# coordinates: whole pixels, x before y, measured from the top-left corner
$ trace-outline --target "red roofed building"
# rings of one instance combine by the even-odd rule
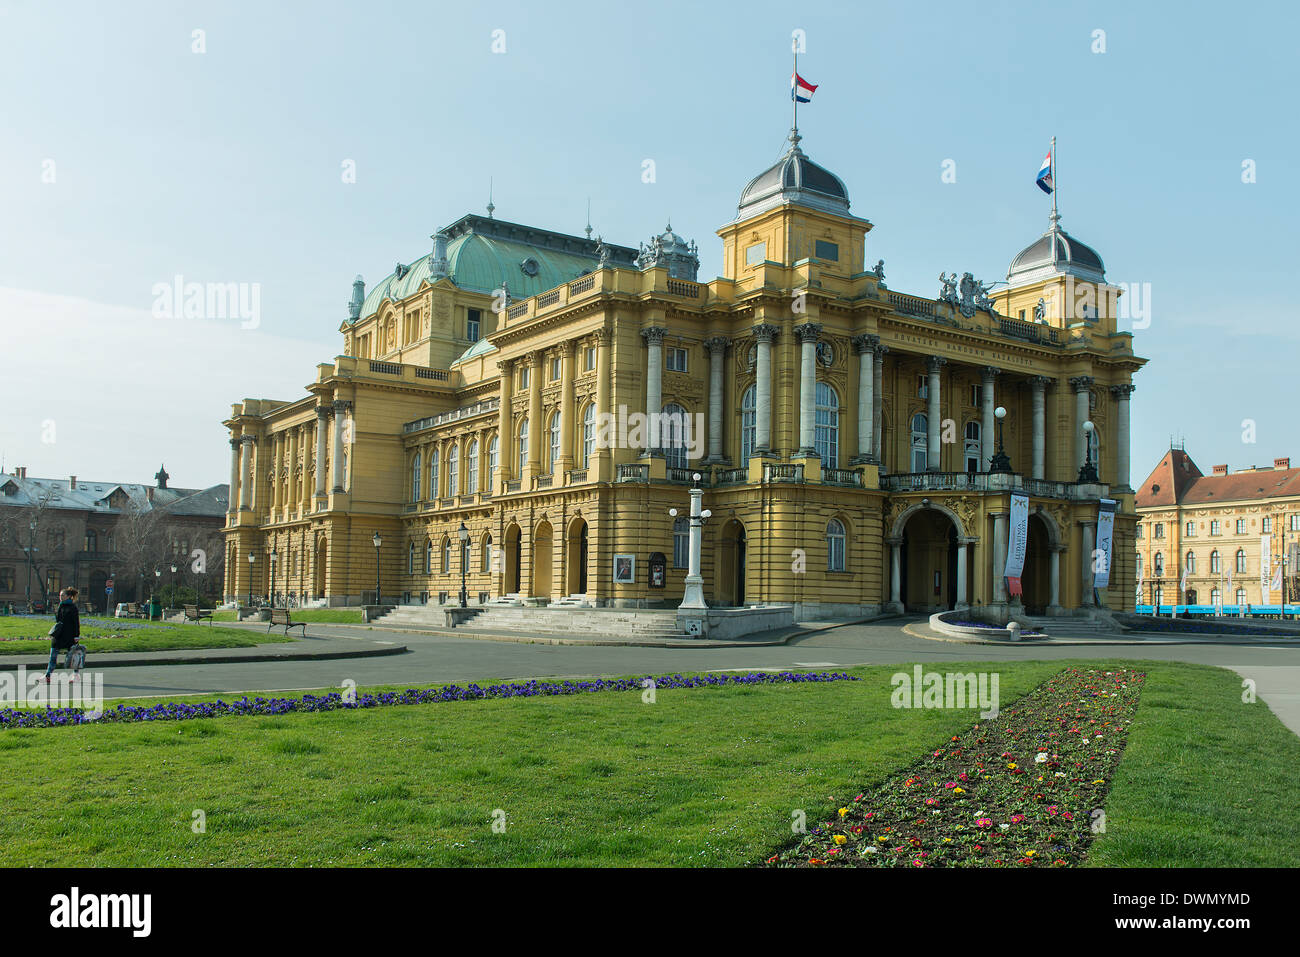
[[[1288,457],[1275,459],[1272,466],[1251,467],[1231,473],[1226,465],[1216,465],[1206,476],[1183,449],[1171,448],[1136,490],[1139,604],[1276,605],[1283,601],[1282,589],[1272,587],[1279,566],[1285,557],[1285,600],[1292,604],[1300,596],[1300,468],[1292,468]],[[1186,588],[1179,590],[1186,571]]]

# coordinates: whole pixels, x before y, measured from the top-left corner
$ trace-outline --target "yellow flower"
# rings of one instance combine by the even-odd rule
[[[963,788],[958,787],[954,789],[954,793],[957,794],[961,794],[966,792]]]
[[[845,807],[841,807],[838,812],[841,819],[845,818],[849,812],[849,808]]]
[[[1032,850],[1027,852],[1025,856],[1028,857],[1032,857],[1037,853],[1036,850]]]
[[[842,834],[837,834],[833,836],[833,840],[836,845],[844,845],[847,841],[847,837]]]
[[[1011,769],[1015,769],[1017,768],[1017,764],[1013,762],[1008,764],[1008,768]]]

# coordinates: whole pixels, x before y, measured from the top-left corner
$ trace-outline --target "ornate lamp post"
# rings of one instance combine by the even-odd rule
[[[1099,481],[1098,472],[1093,460],[1093,436],[1096,428],[1092,420],[1083,422],[1083,428],[1085,435],[1085,461],[1079,472],[1078,483],[1083,484],[1095,484]]]
[[[711,517],[711,511],[702,509],[702,492],[698,484],[702,476],[698,472],[693,474],[694,486],[690,489],[689,545],[688,573],[686,577],[683,599],[679,607],[683,609],[702,609],[708,607],[703,595],[703,582],[700,572],[701,562],[702,528],[704,521]],[[677,517],[678,511],[675,507],[669,510],[670,516]]]
[[[269,554],[270,568],[270,575],[268,585],[268,598],[273,609],[275,608],[274,595],[275,567],[278,556],[276,549],[273,545]]]
[[[380,551],[382,544],[382,537],[377,530],[373,533],[372,542],[376,552],[376,597],[375,602],[377,606],[381,603],[380,564]]]
[[[1005,407],[999,406],[995,409],[994,415],[997,421],[997,452],[991,457],[990,473],[999,473],[1010,474],[1012,470],[1009,458],[1005,452],[1003,441],[1003,421],[1008,413]]]
[[[251,549],[248,555],[249,569],[248,594],[248,607],[252,608],[253,602],[253,569],[256,558],[255,553]]]
[[[460,607],[467,608],[467,590],[466,583],[468,551],[467,544],[469,533],[463,520],[458,527],[458,536],[461,544],[460,551],[461,576],[462,580],[460,594]]]

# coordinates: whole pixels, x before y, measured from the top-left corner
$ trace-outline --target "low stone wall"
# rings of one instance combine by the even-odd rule
[[[734,639],[793,627],[795,620],[793,605],[769,605],[764,606],[741,608],[718,608],[678,610],[676,617],[677,625],[686,635],[714,640]]]
[[[1042,640],[1048,636],[1041,634],[1023,635],[1019,622],[1012,621],[1005,626],[957,624],[957,622],[974,620],[968,611],[959,612],[947,611],[931,615],[929,619],[930,627],[938,633],[959,638],[1013,642]]]

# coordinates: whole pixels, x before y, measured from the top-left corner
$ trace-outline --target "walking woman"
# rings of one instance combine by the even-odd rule
[[[79,613],[75,602],[80,592],[74,587],[67,587],[59,593],[60,602],[56,614],[56,621],[50,631],[51,647],[47,670],[43,679],[47,684],[57,664],[59,651],[70,652],[80,636]]]

